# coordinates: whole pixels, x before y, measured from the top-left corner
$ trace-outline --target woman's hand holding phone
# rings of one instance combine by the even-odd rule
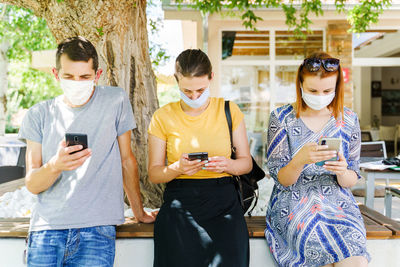
[[[201,170],[208,161],[209,160],[205,160],[201,161],[200,159],[193,160],[190,160],[187,153],[183,153],[180,158],[179,161],[175,162],[176,168],[180,173],[181,174],[189,175],[190,176],[196,173]]]
[[[228,172],[229,166],[229,162],[230,160],[225,157],[221,156],[213,156],[215,157],[211,157],[209,162],[206,164],[205,165],[205,169],[208,171],[220,173],[224,172]]]
[[[306,143],[295,156],[294,159],[302,165],[316,163],[316,162],[325,161],[334,157],[337,155],[337,152],[333,150],[325,150],[329,147],[326,145],[318,145],[317,143],[311,142],[310,143]]]
[[[82,145],[67,146],[66,141],[62,140],[59,144],[57,152],[55,156],[51,159],[49,163],[58,171],[66,171],[73,170],[81,166],[91,155],[91,150],[87,149],[81,150],[83,148]]]
[[[325,164],[322,166],[326,169],[333,172],[338,176],[345,176],[346,173],[348,169],[347,168],[348,165],[346,160],[343,154],[342,153],[338,153],[339,159],[338,161],[325,161]]]

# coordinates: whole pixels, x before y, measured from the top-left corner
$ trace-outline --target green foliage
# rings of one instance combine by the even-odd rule
[[[6,117],[7,123],[6,128],[6,132],[14,132],[17,130],[11,124],[11,118],[14,113],[21,109],[26,109],[43,100],[51,98],[61,93],[61,91],[50,74],[46,73],[30,68],[31,55],[33,51],[52,49],[56,48],[56,41],[48,28],[45,20],[37,17],[29,10],[10,5],[0,4],[0,42],[6,42],[9,46],[7,53],[9,63],[8,79],[9,77],[8,89],[6,93],[7,101],[7,112]]]
[[[162,30],[163,26],[163,19],[161,14],[157,13],[157,8],[161,9],[160,3],[159,3],[154,0],[147,0],[147,25],[149,41],[149,51],[150,57],[152,64],[153,69],[157,70],[157,67],[164,65],[170,57],[167,53],[158,39],[158,33]]]
[[[11,78],[9,83],[8,98],[20,108],[27,109],[39,102],[45,100],[52,98],[63,93],[62,91],[52,75],[29,67],[29,64],[22,62],[20,63],[12,64],[10,71]]]
[[[304,31],[308,31],[312,22],[309,18],[313,13],[317,17],[323,15],[322,4],[323,0],[291,0],[287,1],[283,0],[255,0],[251,1],[247,0],[193,0],[189,1],[185,0],[175,0],[179,7],[190,1],[189,7],[200,10],[204,14],[220,13],[223,11],[230,11],[235,10],[239,11],[244,26],[248,29],[256,30],[256,22],[262,19],[254,14],[254,10],[258,8],[281,8],[284,12],[286,16],[286,23],[290,29],[294,30],[296,36],[300,37],[304,37]],[[350,32],[364,32],[372,24],[377,22],[380,14],[391,5],[391,0],[360,0],[358,5],[356,5],[350,10],[347,18],[351,26]],[[335,0],[335,4],[337,12],[343,12],[347,9],[346,0]]]
[[[11,125],[11,116],[22,109],[27,109],[39,102],[45,100],[52,98],[63,93],[62,91],[52,75],[32,68],[31,69],[29,61],[20,61],[18,62],[14,61],[10,63],[9,72],[9,83],[7,93],[6,95],[8,100],[7,105],[7,117],[6,132],[11,133],[18,130]]]
[[[354,32],[363,32],[369,28],[370,24],[378,23],[378,16],[383,12],[384,8],[388,8],[391,4],[391,0],[384,0],[380,1],[370,0],[368,1],[362,1],[360,5],[356,5],[348,14],[348,20],[352,26],[351,31]]]
[[[55,40],[47,26],[45,19],[38,18],[29,10],[10,5],[0,4],[0,23],[0,42],[6,41],[10,46],[7,55],[10,60],[24,60],[30,57],[32,51],[51,49],[55,48],[56,44]]]
[[[9,70],[9,76],[8,89],[6,94],[7,98],[7,115],[6,133],[15,133],[18,129],[11,125],[11,116],[22,109],[27,109],[39,102],[45,100],[52,98],[58,95],[62,94],[62,90],[51,74],[34,69],[29,66],[30,65],[29,61],[14,61],[10,63]]]
[[[164,105],[169,103],[178,101],[180,98],[179,89],[177,85],[173,85],[175,86],[171,86],[166,89],[162,91],[158,91],[157,97],[158,97],[160,107],[164,106]]]
[[[101,28],[96,28],[97,31],[100,37],[104,35],[103,28],[104,27],[99,27]]]
[[[346,2],[346,0],[335,0],[335,3],[336,9],[339,13],[344,12],[345,12]]]
[[[252,25],[256,24],[257,21],[262,19],[261,17],[257,17],[252,10],[248,10],[242,15],[241,19],[243,20],[243,25],[247,28],[252,28]]]

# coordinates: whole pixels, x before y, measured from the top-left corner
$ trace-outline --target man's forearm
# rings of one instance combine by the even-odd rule
[[[141,198],[140,189],[139,176],[137,163],[135,158],[130,158],[122,162],[123,174],[123,184],[125,192],[126,193],[131,207],[134,214],[137,219],[143,216],[143,206]]]
[[[62,171],[56,170],[52,165],[50,161],[39,168],[30,170],[26,175],[25,179],[25,183],[27,188],[30,192],[34,194],[38,194],[50,188],[61,174]]]

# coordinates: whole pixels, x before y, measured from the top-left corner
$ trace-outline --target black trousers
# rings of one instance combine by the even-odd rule
[[[246,224],[233,179],[229,177],[213,179],[189,179],[174,180],[168,184],[164,193],[164,202],[157,217],[154,228],[154,267],[249,267],[249,238]]]

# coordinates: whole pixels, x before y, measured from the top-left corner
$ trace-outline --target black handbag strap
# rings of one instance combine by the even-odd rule
[[[235,149],[233,145],[232,128],[232,119],[230,109],[230,102],[229,100],[225,100],[225,113],[228,125],[230,135],[231,151],[231,158],[234,159],[235,159]]]

